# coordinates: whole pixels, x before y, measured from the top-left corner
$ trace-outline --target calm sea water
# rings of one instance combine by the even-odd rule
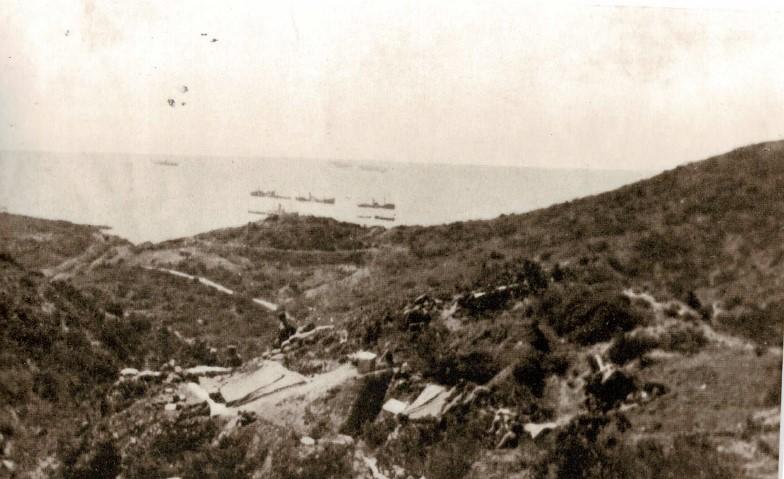
[[[402,224],[430,225],[461,220],[493,218],[503,213],[519,213],[611,189],[650,176],[654,172],[636,171],[561,170],[527,168],[431,165],[390,163],[358,163],[270,158],[165,158],[178,166],[165,166],[154,163],[163,158],[125,155],[67,154],[1,152],[0,157],[0,206],[8,212],[46,218],[110,226],[113,233],[135,242],[158,241],[191,235],[218,228],[241,225],[264,218],[247,211],[268,211],[278,208],[364,224],[391,226]],[[250,192],[258,188],[276,191],[285,196],[335,197],[335,205],[251,197]],[[395,211],[357,208],[357,203],[374,200],[396,203]],[[395,222],[361,218],[360,215],[395,216]]]

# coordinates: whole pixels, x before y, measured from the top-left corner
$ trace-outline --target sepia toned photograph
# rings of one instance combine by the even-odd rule
[[[773,479],[779,476],[784,321],[784,8],[772,2],[616,2],[409,1],[3,0],[0,4],[0,479]]]

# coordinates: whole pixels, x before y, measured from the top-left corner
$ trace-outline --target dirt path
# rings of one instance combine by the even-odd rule
[[[190,280],[195,280],[204,285],[210,287],[228,295],[235,295],[234,291],[220,284],[206,278],[192,275],[172,269],[143,266],[144,269],[163,272],[179,277]],[[253,302],[271,311],[278,311],[278,306],[276,304],[261,298],[252,298]]]

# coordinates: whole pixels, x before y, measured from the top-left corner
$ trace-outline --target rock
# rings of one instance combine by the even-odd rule
[[[354,443],[354,439],[350,436],[343,434],[337,434],[333,440],[334,445],[335,444],[346,445],[353,445]]]
[[[7,459],[2,461],[2,464],[4,468],[13,473],[16,469],[16,464],[12,461]]]
[[[430,322],[432,318],[429,312],[420,307],[415,307],[410,309],[405,312],[405,322],[408,328],[412,328],[412,325],[419,324],[426,324]]]
[[[314,446],[316,442],[314,439],[308,436],[304,436],[300,439],[300,443],[306,446]]]
[[[258,419],[256,413],[247,411],[240,411],[238,422],[240,426],[245,426],[254,422]]]
[[[169,412],[175,412],[177,408],[177,405],[174,403],[167,403],[164,407],[164,411]]]
[[[596,374],[585,387],[586,393],[590,394],[595,403],[598,408],[605,412],[618,406],[631,394],[638,390],[633,377],[619,370],[614,370],[608,375]]]
[[[373,371],[376,367],[376,360],[377,356],[375,353],[367,351],[358,351],[349,356],[354,364],[356,364],[357,368],[360,373],[365,374]]]

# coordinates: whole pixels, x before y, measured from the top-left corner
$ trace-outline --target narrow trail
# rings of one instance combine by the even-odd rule
[[[172,269],[143,266],[144,269],[155,271],[164,272],[179,277],[190,280],[195,280],[204,285],[210,287],[228,295],[235,295],[234,291],[218,283],[203,277],[193,275]],[[277,311],[279,307],[278,305],[262,298],[251,298],[254,303],[259,305],[270,311]]]

